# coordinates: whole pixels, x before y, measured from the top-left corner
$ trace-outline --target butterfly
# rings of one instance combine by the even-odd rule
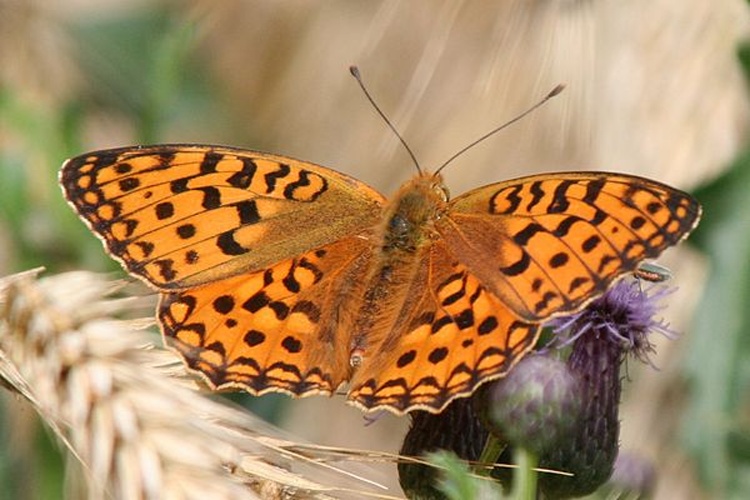
[[[619,173],[575,172],[534,175],[484,186],[451,199],[440,175],[420,172],[388,199],[358,180],[325,167],[279,155],[213,145],[155,145],[95,151],[67,160],[59,177],[68,201],[123,268],[161,293],[157,314],[164,338],[213,389],[240,388],[257,395],[275,391],[299,397],[315,394],[331,395],[348,382],[348,401],[366,410],[386,409],[399,415],[419,408],[436,414],[455,398],[468,396],[483,382],[503,376],[533,347],[544,321],[577,311],[608,289],[617,279],[636,270],[642,260],[654,258],[686,237],[700,219],[701,207],[690,195],[655,181]]]

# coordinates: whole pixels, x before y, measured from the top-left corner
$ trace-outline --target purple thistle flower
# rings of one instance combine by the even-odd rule
[[[652,332],[659,332],[671,338],[675,335],[663,322],[654,318],[660,308],[657,302],[671,291],[662,288],[649,295],[638,282],[622,280],[616,284],[605,294],[591,303],[581,311],[567,318],[554,320],[550,324],[560,336],[567,336],[564,344],[573,346],[566,366],[581,383],[583,407],[576,430],[564,443],[540,457],[539,466],[574,473],[573,477],[544,474],[539,477],[539,488],[549,496],[557,498],[585,495],[593,492],[610,478],[618,452],[619,424],[618,415],[622,380],[620,368],[628,353],[644,362],[649,362],[648,355],[654,350],[648,336]]]
[[[649,498],[653,497],[656,485],[656,472],[654,464],[644,457],[631,453],[625,453],[621,452],[618,456],[615,463],[613,473],[608,484],[608,488],[613,494],[626,495],[640,498],[644,497]]]

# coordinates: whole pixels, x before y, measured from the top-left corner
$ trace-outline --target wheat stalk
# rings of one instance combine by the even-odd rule
[[[125,283],[108,281],[93,273],[75,272],[39,279],[40,269],[0,279],[0,373],[6,386],[30,402],[44,420],[82,465],[88,498],[140,499],[233,498],[328,498],[330,494],[387,497],[372,490],[378,486],[359,477],[294,451],[295,443],[278,437],[280,432],[252,415],[204,397],[184,374],[184,370],[173,353],[154,346],[153,335],[143,328],[154,321],[113,319],[140,312],[151,299],[142,297],[115,298]],[[332,485],[324,485],[319,480],[334,472]]]

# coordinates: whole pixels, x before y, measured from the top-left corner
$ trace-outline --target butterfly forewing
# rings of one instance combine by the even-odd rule
[[[384,200],[380,194],[361,183],[329,169],[284,157],[224,147],[166,145],[98,151],[70,159],[63,167],[61,181],[68,199],[90,226],[104,241],[108,249],[129,271],[161,289],[184,289],[257,269],[359,232],[376,224]]]
[[[520,317],[530,321],[537,321],[575,310],[602,293],[621,275],[634,271],[643,259],[655,257],[682,239],[694,228],[700,216],[700,205],[687,194],[659,183],[638,177],[609,173],[581,173],[538,175],[479,188],[456,198],[452,203],[447,217],[439,224],[440,232],[454,255],[460,256],[472,272]]]

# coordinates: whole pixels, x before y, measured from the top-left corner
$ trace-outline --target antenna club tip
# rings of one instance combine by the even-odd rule
[[[547,97],[550,98],[558,95],[565,89],[565,85],[563,84],[559,84],[551,90]]]
[[[349,70],[352,75],[353,76],[358,79],[360,78],[360,73],[358,67],[355,65],[351,65],[349,68]]]

